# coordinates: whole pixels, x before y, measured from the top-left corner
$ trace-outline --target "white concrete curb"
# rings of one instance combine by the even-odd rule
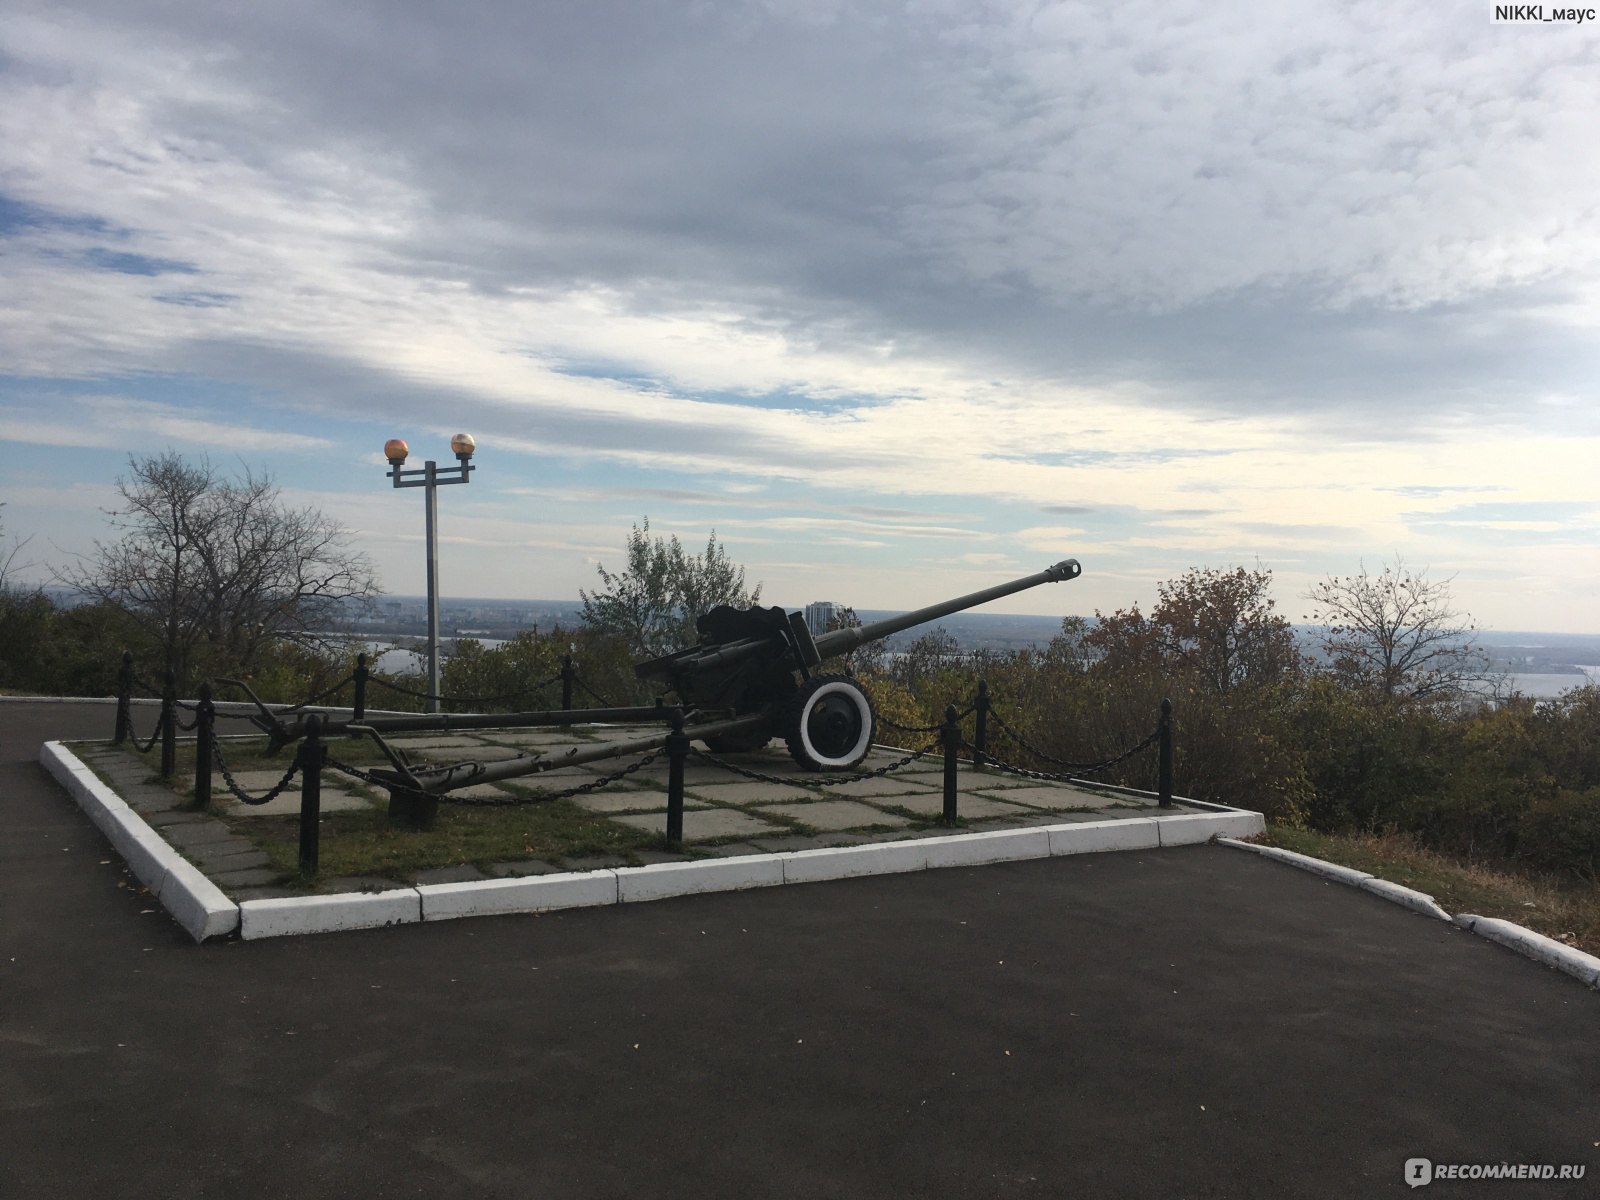
[[[197,941],[230,933],[240,925],[239,907],[144,822],[142,818],[95,776],[93,772],[59,742],[47,742],[41,747],[40,762],[67,791],[123,857],[132,871],[174,918]]]
[[[1375,877],[1367,873],[1277,847],[1265,846],[1224,838],[1218,840],[1223,844],[1271,858],[1350,886],[1360,887]]]
[[[370,893],[350,893],[247,901],[239,905],[240,937],[247,940],[284,935],[375,928],[394,924],[417,923],[422,920],[421,898],[417,888],[409,887]]]
[[[1450,915],[1429,895],[1392,882],[1373,877],[1365,880],[1359,885],[1362,889],[1405,906],[1422,915],[1446,921],[1452,920]]]
[[[525,877],[403,887],[380,892],[288,897],[234,903],[174,850],[58,742],[47,743],[40,756],[178,922],[198,940],[237,930],[243,940],[490,915],[535,912],[641,902],[677,896],[1088,853],[1194,844],[1223,835],[1249,836],[1264,830],[1262,814],[1241,810],[1071,823],[832,848]]]
[[[1163,817],[1156,819],[1160,845],[1164,847],[1202,843],[1214,837],[1250,837],[1265,831],[1264,817],[1258,813],[1237,811],[1230,813],[1205,813]]]
[[[1512,922],[1469,914],[1459,914],[1454,919],[1456,924],[1478,935],[1501,944],[1519,953],[1578,979],[1592,988],[1600,988],[1600,959]]]

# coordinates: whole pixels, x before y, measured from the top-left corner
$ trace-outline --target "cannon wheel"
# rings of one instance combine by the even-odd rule
[[[791,702],[785,724],[785,739],[791,754],[802,767],[812,770],[845,770],[855,767],[864,759],[871,746],[875,720],[870,700],[857,682],[845,676],[825,675],[814,677],[801,686]]]

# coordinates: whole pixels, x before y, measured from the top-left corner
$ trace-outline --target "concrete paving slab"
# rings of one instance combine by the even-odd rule
[[[1006,803],[996,799],[979,795],[958,794],[957,801],[958,816],[964,819],[979,819],[988,817],[1007,816],[1024,817],[1036,810]],[[899,806],[925,817],[934,818],[941,816],[943,811],[943,791],[935,793],[907,794],[877,798],[881,803]]]
[[[248,805],[223,793],[214,795],[213,804],[217,811],[232,817],[264,817],[299,816],[302,800],[301,793],[297,790],[292,792],[286,791],[264,805]],[[324,786],[320,794],[319,810],[324,813],[359,810],[372,807],[372,802],[341,789]]]
[[[487,866],[487,872],[491,877],[504,878],[518,878],[530,876],[560,873],[564,868],[542,860],[523,861],[492,863]]]
[[[1097,809],[1108,803],[1108,799],[1102,795],[1094,795],[1066,785],[1035,785],[1030,787],[1008,788],[997,792],[1008,803],[1026,805],[1034,808],[1054,811],[1076,809]],[[989,790],[987,783],[983,788],[973,790]]]
[[[700,841],[731,836],[750,836],[762,833],[770,833],[779,827],[772,823],[737,810],[712,808],[684,812],[684,835],[685,842]],[[612,817],[618,823],[665,836],[665,814],[659,813]]]
[[[856,797],[871,797],[923,793],[929,792],[933,785],[914,779],[905,779],[894,776],[840,783],[828,783],[826,775],[819,775],[819,786],[825,787],[825,793],[831,796]]]
[[[269,868],[252,868],[214,874],[210,876],[212,882],[229,894],[236,888],[249,888],[276,883],[280,873]]]
[[[606,814],[628,812],[666,811],[668,800],[666,791],[628,790],[609,790],[585,794],[573,797],[572,802],[587,811]],[[706,802],[686,796],[684,802],[685,811],[710,807]]]
[[[750,780],[736,782],[701,783],[690,788],[686,783],[686,790],[692,790],[695,794],[717,803],[738,806],[757,805],[815,798],[817,794],[803,787],[781,784],[773,784]]]
[[[786,817],[820,830],[838,831],[869,826],[901,827],[912,823],[907,818],[886,812],[866,804],[845,800],[835,801],[821,801],[805,804],[784,804],[763,806],[757,811]]]

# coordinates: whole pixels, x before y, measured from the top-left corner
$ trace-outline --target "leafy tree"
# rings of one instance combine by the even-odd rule
[[[238,478],[223,477],[207,460],[192,463],[172,452],[129,460],[129,474],[117,481],[122,504],[107,514],[119,535],[115,541],[99,543],[89,560],[64,576],[85,598],[125,613],[184,687],[204,673],[251,670],[269,648],[279,643],[318,641],[310,630],[330,619],[338,603],[369,598],[377,589],[368,559],[350,548],[349,531],[317,509],[286,506],[271,478],[246,469]]]
[[[627,545],[627,564],[623,570],[613,574],[601,564],[597,568],[604,587],[593,592],[580,590],[586,627],[618,637],[637,658],[659,656],[696,642],[695,619],[721,603],[742,609],[759,601],[760,587],[746,591],[744,568],[730,561],[712,531],[704,553],[696,555],[686,552],[677,537],[652,536],[647,518],[632,528]]]
[[[1334,674],[1345,684],[1390,704],[1403,700],[1458,699],[1489,675],[1487,655],[1470,640],[1477,630],[1471,619],[1453,610],[1448,580],[1429,580],[1425,571],[1411,570],[1398,558],[1374,576],[1363,565],[1357,575],[1325,578],[1306,594],[1314,609],[1307,619],[1325,628],[1320,641]]]
[[[1301,662],[1290,623],[1276,612],[1270,595],[1271,571],[1259,568],[1250,572],[1241,567],[1228,570],[1196,567],[1177,580],[1158,584],[1158,602],[1147,616],[1136,606],[1105,617],[1097,612],[1098,626],[1082,634],[1082,644],[1099,657],[1101,673],[1155,673],[1181,676],[1202,691],[1223,696],[1243,686],[1276,683],[1299,672]]]

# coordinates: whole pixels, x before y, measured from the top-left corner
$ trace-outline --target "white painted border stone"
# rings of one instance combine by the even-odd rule
[[[1160,836],[1156,827],[1158,823],[1154,818],[1133,818],[1135,819],[1083,822],[1047,828],[1052,856],[1124,850],[1138,850],[1159,848]]]
[[[1374,878],[1371,874],[1277,847],[1259,845],[1230,839],[1218,839],[1221,843],[1295,866],[1333,881],[1357,887]]]
[[[1215,837],[1248,837],[1265,831],[1264,817],[1258,813],[1241,810],[1229,813],[1207,813],[1166,816],[1157,819],[1160,846],[1165,847],[1204,843]]]
[[[1448,922],[1452,917],[1429,895],[1374,876],[1359,882],[1358,887],[1371,893],[1393,901],[1423,915]]]
[[[781,856],[785,883],[814,882],[883,874],[900,873],[926,869],[927,855],[919,840],[791,852]]]
[[[698,893],[744,890],[753,888],[782,885],[785,881],[784,864],[780,858],[770,855],[748,855],[711,860],[655,864],[640,868],[619,868],[615,871],[619,903],[640,902]]]
[[[419,923],[422,919],[421,898],[416,887],[408,887],[372,893],[352,893],[253,900],[239,904],[240,937],[247,940],[278,936],[375,928],[396,924]]]
[[[1051,853],[1050,835],[1046,827],[1014,830],[999,830],[971,834],[934,837],[920,840],[928,868],[981,865],[1005,861],[1016,861],[1049,857]]]
[[[589,872],[570,872],[528,877],[422,885],[417,888],[421,901],[421,918],[424,922],[475,916],[502,915],[610,905],[618,902],[617,874],[614,870],[605,869]]]
[[[1574,977],[1592,988],[1600,987],[1600,959],[1512,922],[1469,914],[1461,914],[1454,917],[1455,923],[1480,936],[1503,945],[1523,955]]]
[[[52,741],[41,746],[40,760],[124,859],[135,876],[145,885],[180,926],[198,941],[230,933],[240,924],[238,906],[144,822],[145,821],[60,742]]]
[[[194,865],[184,860],[180,860],[170,866],[157,897],[162,906],[199,942],[211,937],[229,935],[238,928],[240,921],[239,907]]]

